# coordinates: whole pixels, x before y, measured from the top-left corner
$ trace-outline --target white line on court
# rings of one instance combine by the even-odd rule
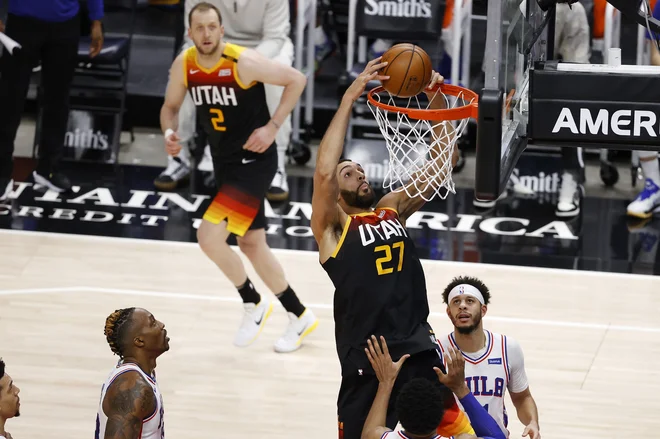
[[[65,287],[4,290],[0,290],[0,296],[50,294],[92,292],[101,294],[126,295],[207,301],[239,303],[240,297],[212,296],[172,292],[93,287],[77,286],[75,287]],[[530,325],[579,328],[585,329],[638,332],[653,333],[660,333],[660,327],[647,327],[603,324],[599,323],[587,323],[563,321],[490,316],[486,319],[493,321]],[[333,308],[332,304],[322,303],[307,304],[310,308],[330,310]],[[430,312],[430,316],[443,318],[447,315],[443,312]],[[281,306],[279,303],[275,302],[276,305]]]
[[[475,266],[484,266],[490,269],[497,268],[498,271],[507,272],[518,272],[522,271],[542,273],[548,275],[559,273],[573,275],[579,277],[608,277],[628,279],[632,278],[657,281],[660,288],[660,276],[640,274],[593,271],[573,270],[557,268],[505,265],[479,262],[447,261],[423,259],[424,264],[445,266],[449,269],[465,270]],[[51,232],[18,230],[14,229],[0,229],[0,235],[22,235],[75,240],[108,242],[124,244],[139,244],[154,246],[167,246],[188,248],[197,246],[197,243],[174,241],[155,240],[138,238],[98,236],[92,235],[67,234]],[[318,259],[318,251],[272,248],[273,253],[286,254],[293,254],[309,256]],[[237,249],[237,246],[231,246]]]

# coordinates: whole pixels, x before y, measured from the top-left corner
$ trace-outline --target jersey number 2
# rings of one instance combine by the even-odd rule
[[[378,275],[383,275],[392,273],[394,271],[394,267],[383,268],[383,265],[392,261],[392,249],[398,249],[399,253],[397,271],[401,271],[403,263],[404,249],[404,243],[402,240],[391,245],[383,245],[375,247],[374,252],[377,253],[384,252],[384,256],[376,259],[376,266]]]
[[[211,120],[213,127],[216,131],[226,131],[226,127],[221,125],[224,121],[224,116],[222,110],[214,108],[211,108],[210,111],[211,115],[215,115],[215,117],[212,117]]]

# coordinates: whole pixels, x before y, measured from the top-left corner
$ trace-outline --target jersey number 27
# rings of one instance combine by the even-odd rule
[[[384,275],[393,273],[395,266],[397,271],[401,271],[403,265],[404,249],[404,241],[399,241],[392,244],[378,246],[373,249],[375,253],[383,253],[385,255],[376,259],[376,266],[378,275]],[[398,249],[398,263],[393,263],[389,268],[384,265],[389,265],[393,258],[392,249]]]

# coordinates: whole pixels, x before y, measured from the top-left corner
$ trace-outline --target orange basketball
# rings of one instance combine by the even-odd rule
[[[382,85],[386,91],[395,96],[406,98],[419,95],[430,82],[432,73],[432,63],[430,58],[426,52],[418,46],[410,43],[402,43],[393,46],[383,54],[381,63],[387,61],[388,65],[383,68],[380,74],[390,76],[389,79],[382,81]]]

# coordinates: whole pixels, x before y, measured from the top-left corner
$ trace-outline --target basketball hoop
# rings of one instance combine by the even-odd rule
[[[433,88],[435,92],[434,99],[445,99],[446,109],[432,109],[420,102],[417,96],[403,99],[392,96],[381,85],[368,92],[368,104],[385,139],[389,154],[389,166],[383,181],[383,187],[394,192],[405,191],[410,198],[420,197],[428,202],[436,196],[445,199],[449,192],[456,193],[452,177],[452,158],[456,142],[465,131],[469,119],[478,117],[478,95],[470,90],[456,85],[442,84]],[[439,133],[434,133],[434,128],[439,128]]]

